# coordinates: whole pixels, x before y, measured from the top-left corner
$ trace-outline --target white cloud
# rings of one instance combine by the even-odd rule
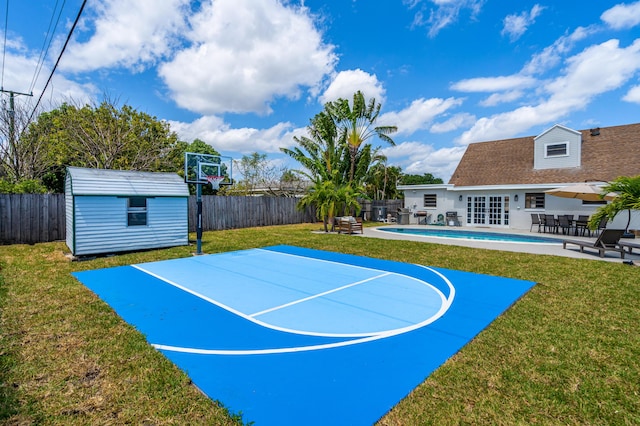
[[[181,107],[204,114],[228,112],[244,113],[249,112],[267,113],[271,112],[269,104],[279,97],[299,99],[303,87],[317,86],[327,74],[332,72],[337,59],[333,51],[334,47],[323,43],[321,34],[316,28],[312,17],[305,7],[287,6],[276,0],[264,0],[259,2],[248,0],[218,0],[203,5],[199,13],[191,19],[192,30],[187,36],[192,45],[176,54],[172,61],[164,64],[159,69],[159,73],[169,88],[176,103]]]
[[[542,88],[548,95],[547,99],[534,106],[524,106],[515,110],[479,119],[471,129],[465,132],[457,142],[467,144],[472,142],[511,137],[527,130],[533,126],[555,122],[573,111],[583,109],[599,94],[619,88],[640,70],[640,38],[627,48],[620,48],[618,40],[610,40],[601,44],[591,46],[568,60],[562,75],[550,82]]]
[[[470,126],[476,121],[476,117],[474,115],[467,113],[461,113],[453,116],[447,120],[440,123],[436,123],[431,126],[429,130],[433,133],[444,133],[452,131],[465,127]]]
[[[628,29],[640,24],[640,1],[629,4],[619,4],[607,10],[601,15],[601,19],[610,27],[617,30],[624,29]]]
[[[487,92],[509,90],[524,88],[529,87],[535,84],[536,80],[531,77],[520,75],[512,75],[508,76],[488,77],[473,78],[462,80],[453,84],[451,87],[454,90],[465,92]]]
[[[460,147],[460,146],[436,149],[431,145],[425,143],[408,141],[399,144],[394,147],[389,147],[382,149],[382,153],[395,165],[399,165],[402,169],[404,173],[413,174],[419,174],[430,173],[436,177],[440,177],[447,182],[457,166],[465,151],[466,147]]]
[[[463,100],[454,98],[443,99],[437,98],[421,99],[413,101],[409,107],[397,112],[391,112],[383,114],[378,118],[378,125],[394,125],[398,127],[398,135],[409,135],[419,130],[428,128],[429,124],[438,116],[450,109],[461,104]]]
[[[51,71],[45,63],[35,81],[32,81],[35,75],[24,70],[36,70],[39,58],[27,49],[20,39],[8,39],[4,58],[3,81],[4,87],[11,88],[15,91],[25,93],[33,89],[32,97],[21,97],[20,101],[29,109],[33,107],[40,96]],[[56,73],[53,77],[39,107],[44,109],[55,108],[63,101],[85,104],[91,103],[100,92],[93,83],[80,83],[67,79],[61,73]]]
[[[319,99],[322,104],[336,100],[340,98],[350,100],[352,100],[355,92],[360,91],[364,94],[367,101],[371,98],[375,98],[376,102],[384,104],[385,98],[385,90],[381,82],[377,79],[376,75],[373,75],[359,69],[339,72]]]
[[[503,36],[506,35],[513,41],[517,40],[525,33],[529,26],[533,24],[544,8],[538,4],[535,4],[529,12],[524,11],[518,14],[507,15],[503,21],[503,29],[501,33]]]
[[[579,41],[596,32],[598,28],[593,27],[579,27],[570,34],[558,38],[552,45],[545,48],[542,52],[535,54],[532,58],[523,68],[521,73],[525,75],[534,75],[541,74],[558,65],[562,60],[563,55],[570,51],[575,45]]]
[[[470,10],[472,20],[479,14],[484,3],[484,0],[428,0],[436,6],[434,7],[428,7],[425,0],[404,0],[403,3],[411,9],[417,9],[414,18],[412,25],[416,27],[424,26],[429,28],[428,33],[429,37],[434,37],[444,28],[458,21],[461,10]],[[424,17],[428,14],[428,18]]]
[[[170,121],[171,129],[177,133],[180,139],[189,142],[199,139],[209,144],[222,153],[232,151],[246,154],[254,152],[279,153],[281,147],[290,147],[295,144],[293,137],[305,134],[305,129],[294,128],[291,123],[282,122],[266,129],[244,128],[232,128],[220,118],[215,116],[204,116],[190,123]]]
[[[159,2],[155,0],[108,0],[100,2],[89,2],[93,9],[87,12],[92,17],[83,19],[84,24],[93,24],[90,28],[77,28],[81,34],[83,29],[93,32],[85,42],[78,42],[78,36],[70,43],[60,64],[62,70],[78,72],[111,67],[123,67],[139,71],[169,55],[175,47],[176,36],[184,31],[185,25],[184,19],[185,9],[189,4],[189,0],[164,0]]]
[[[640,86],[633,86],[622,99],[625,101],[640,104]]]
[[[507,91],[509,92],[491,94],[490,96],[483,100],[479,103],[481,106],[490,107],[498,105],[502,103],[506,103],[513,102],[521,98],[524,94],[524,92],[520,90]]]

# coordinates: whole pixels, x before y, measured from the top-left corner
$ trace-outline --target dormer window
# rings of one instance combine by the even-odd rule
[[[556,157],[561,157],[569,155],[569,142],[564,142],[560,143],[546,144],[545,147],[545,158]]]

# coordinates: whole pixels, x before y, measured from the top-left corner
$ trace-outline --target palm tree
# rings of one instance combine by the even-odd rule
[[[297,208],[302,211],[308,207],[315,207],[316,211],[316,217],[323,221],[325,233],[329,231],[328,224],[331,223],[331,231],[333,231],[335,226],[334,221],[335,215],[339,208],[340,200],[336,185],[332,180],[318,181],[312,186],[304,197],[297,203]]]
[[[307,128],[309,136],[293,137],[299,146],[292,149],[281,148],[282,152],[288,155],[302,165],[304,169],[294,171],[305,176],[315,183],[332,180],[338,183],[342,183],[348,167],[344,160],[346,154],[344,144],[340,142],[335,124],[330,116],[324,111],[315,116]]]
[[[358,153],[365,142],[373,136],[377,136],[382,140],[393,146],[396,142],[388,135],[397,131],[397,126],[375,126],[375,123],[378,118],[381,107],[381,103],[376,103],[375,98],[370,98],[368,105],[365,101],[364,95],[361,91],[357,91],[353,97],[353,106],[351,106],[347,100],[341,98],[335,101],[325,104],[325,110],[335,123],[339,131],[340,139],[345,141],[349,151],[350,159],[349,182],[353,182],[356,177],[356,167]]]
[[[602,193],[601,197],[604,198],[606,194],[613,193],[617,194],[609,204],[601,206],[594,214],[589,223],[590,229],[596,229],[601,219],[606,218],[613,220],[620,211],[628,210],[629,214],[625,231],[627,231],[631,220],[631,210],[640,210],[640,175],[633,177],[618,177],[602,188]]]

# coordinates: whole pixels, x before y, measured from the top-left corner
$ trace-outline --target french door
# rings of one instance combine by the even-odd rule
[[[489,196],[467,196],[467,214],[466,223],[472,225],[497,226],[509,226],[509,196],[497,195]]]

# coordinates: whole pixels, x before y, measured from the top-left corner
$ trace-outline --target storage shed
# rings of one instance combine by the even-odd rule
[[[180,176],[174,173],[162,173],[95,169],[68,167],[65,183],[66,225],[66,243],[74,256],[109,253],[176,246],[188,244],[188,187]]]

